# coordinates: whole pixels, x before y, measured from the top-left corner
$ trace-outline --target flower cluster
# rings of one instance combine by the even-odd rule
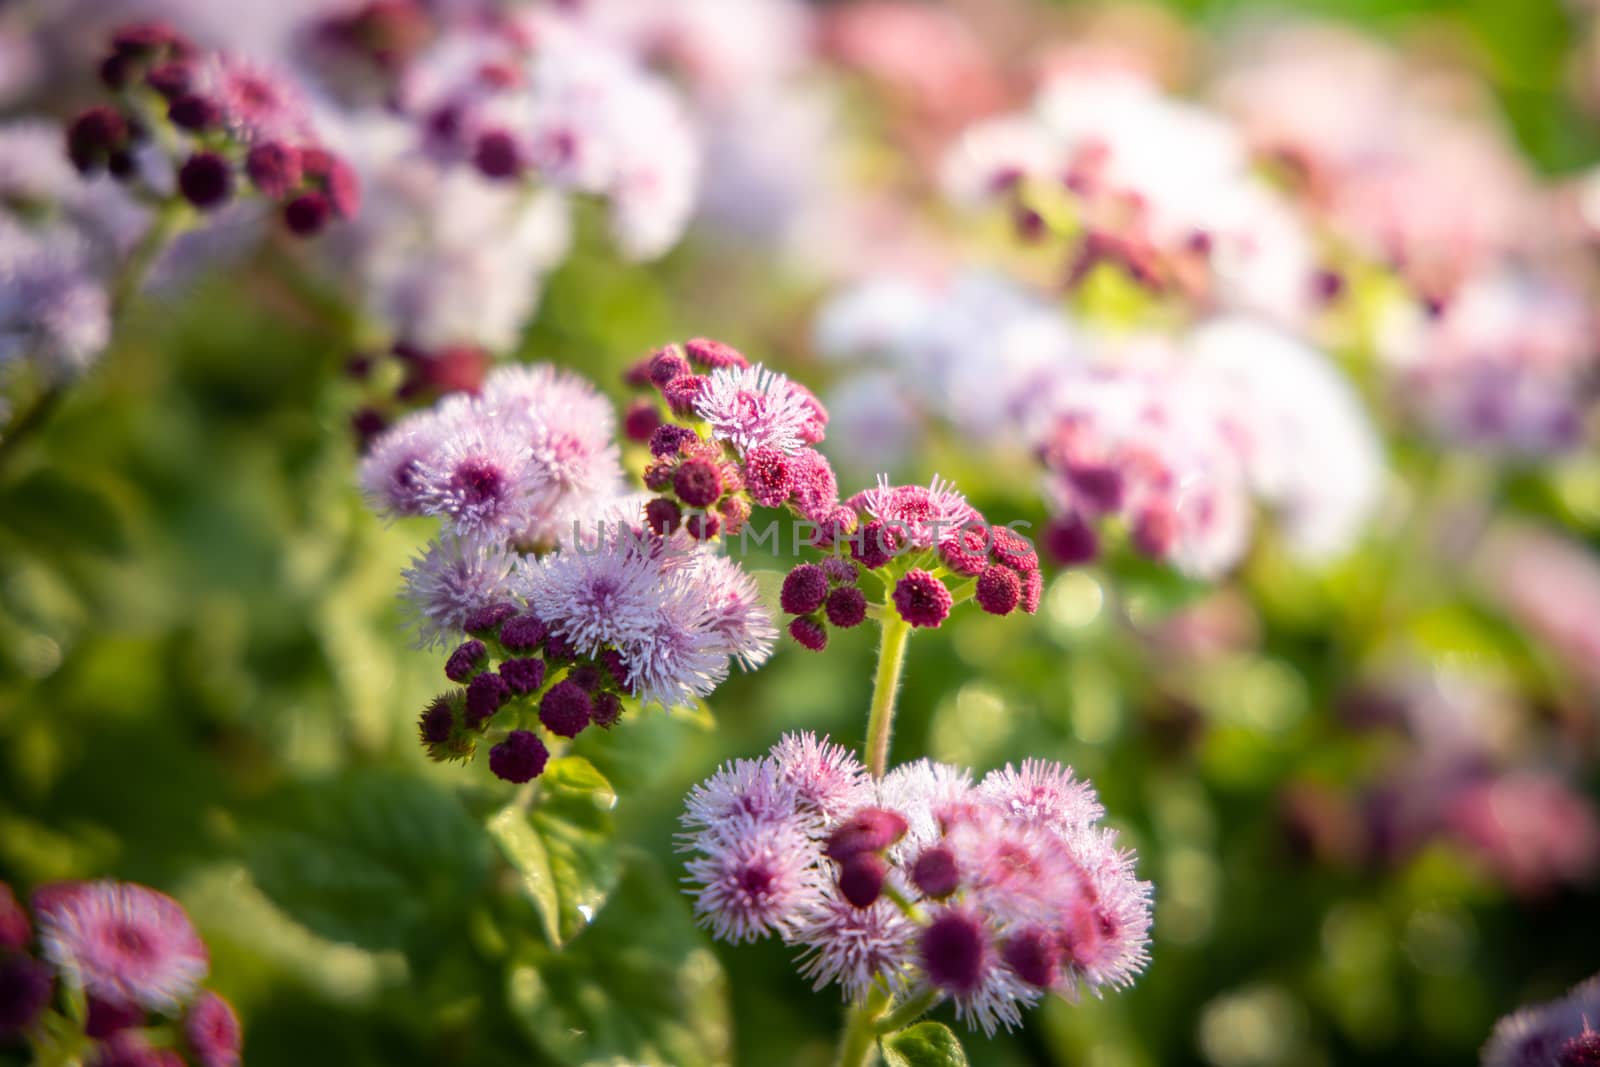
[[[1482,1067],[1587,1067],[1600,1062],[1600,1033],[1594,1026],[1600,1019],[1600,976],[1579,984],[1559,1000],[1522,1009],[1501,1020],[1483,1051]]]
[[[173,899],[142,885],[107,881],[53,884],[39,888],[32,897],[32,918],[7,885],[0,883],[0,1041],[18,1037],[44,1040],[46,1034],[57,1035],[65,1021],[53,1017],[58,998],[85,997],[88,1009],[81,1025],[89,1063],[95,1067],[235,1067],[240,1061],[241,1029],[233,1008],[223,996],[199,988],[209,969],[209,953],[182,907]]]
[[[201,211],[214,211],[229,203],[242,181],[279,208],[288,230],[303,237],[317,234],[333,219],[354,217],[360,205],[360,186],[352,166],[316,138],[306,98],[290,76],[242,55],[202,52],[187,37],[165,24],[147,21],[119,29],[99,70],[105,86],[117,95],[114,103],[91,107],[78,115],[67,130],[67,151],[73,163],[85,176],[103,171],[162,200],[174,191]]]
[[[407,594],[424,645],[455,644],[444,673],[460,687],[440,696],[422,713],[421,740],[435,759],[472,759],[480,740],[490,740],[490,770],[508,781],[523,782],[542,772],[549,750],[534,726],[557,738],[572,738],[592,723],[607,728],[619,719],[625,697],[670,707],[690,704],[708,694],[725,678],[734,659],[752,669],[768,657],[777,636],[753,579],[703,536],[660,524],[642,496],[624,493],[611,405],[584,380],[548,367],[519,365],[495,369],[475,393],[460,393],[397,422],[374,439],[361,469],[362,483],[375,506],[390,516],[436,516],[445,530],[406,573]]]
[[[965,770],[924,760],[902,766],[875,783],[850,753],[808,733],[784,737],[764,758],[731,763],[690,793],[682,818],[688,875],[698,917],[717,937],[735,942],[775,936],[802,949],[802,971],[818,988],[837,983],[847,998],[858,999],[876,984],[909,997],[924,993],[952,998],[959,1017],[986,1031],[1020,1025],[1021,1010],[1050,993],[1073,999],[1081,987],[1096,992],[1129,984],[1143,967],[1150,916],[1150,885],[1135,878],[1132,854],[1118,848],[1115,832],[1097,825],[1103,812],[1091,787],[1057,764],[1031,761],[991,773],[975,785]]]

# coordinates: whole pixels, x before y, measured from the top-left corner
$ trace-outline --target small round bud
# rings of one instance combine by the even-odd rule
[[[736,349],[722,342],[705,338],[694,338],[685,343],[683,349],[689,360],[700,367],[709,370],[725,368],[745,368],[750,366],[748,359]]]
[[[948,569],[959,575],[970,577],[980,575],[988,564],[990,544],[989,529],[979,526],[966,526],[955,531],[943,538],[939,546],[940,555]]]
[[[493,673],[480,673],[467,685],[465,723],[469,729],[479,729],[496,714],[511,696],[510,687],[500,675]]]
[[[901,546],[901,535],[878,519],[865,524],[851,544],[851,555],[869,570],[875,570],[886,565],[895,558]]]
[[[600,669],[590,664],[583,664],[570,669],[567,678],[586,692],[592,694],[602,685],[603,679]]]
[[[1058,563],[1064,566],[1075,566],[1093,562],[1099,555],[1098,538],[1092,526],[1076,512],[1054,518],[1045,529],[1043,544],[1049,555]]]
[[[592,720],[592,707],[588,693],[578,684],[568,678],[550,689],[541,700],[539,710],[539,720],[552,734],[569,738],[576,737]]]
[[[694,375],[685,375],[670,382],[662,388],[662,393],[670,408],[674,413],[683,416],[691,415],[707,381],[706,377]]]
[[[53,976],[49,966],[28,956],[19,954],[8,954],[0,958],[0,1039],[8,1040],[27,1031],[34,1023],[51,999]]]
[[[1025,982],[1038,988],[1047,989],[1055,985],[1059,979],[1062,953],[1059,942],[1046,931],[1034,927],[1009,938],[1003,947],[1002,956],[1007,965]]]
[[[954,853],[944,846],[933,846],[923,851],[918,857],[911,870],[911,880],[920,892],[929,898],[942,899],[954,893],[960,884],[960,876]]]
[[[463,629],[469,634],[480,637],[490,636],[508,619],[515,615],[517,610],[513,604],[506,602],[499,602],[476,610],[466,619]]]
[[[181,62],[165,62],[152,67],[145,75],[145,83],[169,101],[174,101],[188,94],[193,84],[193,71],[189,64]]]
[[[548,761],[549,756],[548,749],[535,733],[527,730],[516,730],[508,734],[505,739],[490,749],[489,759],[491,772],[503,780],[517,784],[528,782],[542,773]]]
[[[1067,477],[1076,496],[1095,514],[1102,514],[1118,510],[1122,507],[1125,494],[1125,480],[1121,471],[1116,466],[1094,463],[1070,463],[1067,468]]]
[[[1020,574],[1024,574],[1038,569],[1039,563],[1036,551],[1027,539],[1006,527],[995,527],[990,532],[991,548],[996,559]]]
[[[798,617],[791,622],[788,628],[789,635],[802,647],[815,652],[820,652],[825,649],[827,642],[827,634],[825,628],[819,623],[807,617]]]
[[[189,93],[179,97],[169,105],[168,116],[175,126],[193,132],[202,132],[212,129],[221,123],[222,110],[212,99],[199,94]]]
[[[660,350],[651,357],[648,364],[648,375],[650,382],[662,390],[678,378],[693,375],[693,370],[684,354],[677,346],[671,345]]]
[[[198,208],[209,211],[220,208],[231,198],[233,190],[233,173],[231,167],[223,157],[211,152],[198,152],[189,158],[180,169],[178,175],[178,186],[185,199]]]
[[[678,497],[692,508],[705,508],[711,506],[723,493],[723,480],[717,465],[705,459],[693,458],[681,463],[674,475],[673,486]]]
[[[422,713],[419,723],[419,737],[425,745],[440,745],[449,740],[455,728],[455,710],[454,701],[450,695],[442,695],[435,698]]]
[[[551,633],[545,638],[545,659],[551,663],[573,659],[576,652],[569,642],[559,634]]]
[[[388,427],[388,421],[381,412],[371,407],[363,407],[352,413],[350,421],[352,431],[355,435],[361,448],[365,450],[368,445]]]
[[[456,648],[450,655],[446,663],[445,672],[449,680],[464,684],[470,681],[483,667],[487,659],[487,650],[482,641],[475,639],[466,642]]]
[[[786,575],[781,588],[780,601],[783,612],[793,615],[809,615],[822,606],[829,592],[827,576],[821,567],[815,564],[804,563],[797,566]]]
[[[929,979],[935,986],[958,994],[967,993],[977,988],[981,976],[987,946],[980,921],[976,917],[957,911],[947,911],[934,920],[922,933],[919,946],[923,967]]]
[[[638,399],[629,405],[623,417],[623,426],[624,434],[629,440],[642,443],[650,441],[654,433],[662,424],[661,415],[656,404],[646,399]]]
[[[674,424],[664,424],[654,431],[650,440],[650,449],[653,455],[660,459],[677,455],[681,446],[699,440],[698,436],[693,430]]]
[[[525,166],[519,147],[514,139],[507,131],[494,130],[485,133],[479,137],[473,156],[474,164],[483,175],[493,180],[509,180],[520,176]]]
[[[91,174],[105,166],[112,152],[125,147],[129,140],[129,127],[123,116],[112,107],[100,106],[83,111],[69,126],[67,132],[68,155],[76,168],[83,174]]]
[[[904,836],[908,828],[907,820],[898,813],[882,808],[867,807],[860,810],[832,831],[824,852],[829,858],[842,862],[858,854],[881,852]]]
[[[865,595],[856,586],[841,586],[830,591],[825,601],[825,614],[830,624],[841,629],[849,629],[859,625],[866,619],[867,603]]]
[[[535,658],[515,658],[504,661],[499,668],[499,673],[514,694],[524,695],[537,691],[542,684],[545,676],[545,665],[542,660]]]
[[[1041,603],[1044,581],[1042,573],[1036,570],[1028,573],[1022,580],[1021,606],[1028,615],[1036,614]]]
[[[988,566],[977,579],[974,598],[981,609],[992,615],[1005,616],[1015,610],[1021,598],[1022,587],[1015,571],[1005,566],[996,564]]]
[[[145,1020],[146,1012],[139,1005],[111,1001],[90,995],[87,999],[87,1015],[84,1027],[85,1035],[98,1040],[103,1040],[123,1030],[141,1026]]]
[[[601,651],[598,658],[617,688],[625,693],[631,691],[630,673],[625,660],[621,653],[614,649],[608,648]]]
[[[620,718],[622,710],[622,701],[618,694],[607,690],[602,690],[591,695],[591,719],[595,725],[608,729],[615,725]]]
[[[821,565],[830,582],[836,584],[844,584],[855,585],[859,575],[859,570],[856,564],[849,560],[838,557],[829,557],[824,559]]]
[[[544,622],[532,614],[519,614],[505,620],[501,626],[499,638],[501,645],[509,651],[521,653],[527,653],[536,650],[548,637],[548,628]]]
[[[656,497],[647,502],[645,509],[646,523],[655,534],[664,537],[677,530],[682,520],[682,512],[677,503],[667,497]]]
[[[750,450],[744,457],[744,474],[746,486],[755,503],[765,507],[779,507],[789,499],[793,482],[793,475],[787,455],[778,449],[768,446],[759,446]]]
[[[893,592],[893,601],[901,618],[915,627],[937,628],[948,617],[954,600],[947,588],[929,572],[914,568],[898,581]]]
[[[213,992],[207,991],[200,994],[191,1005],[183,1023],[185,1043],[198,1067],[238,1067],[241,1055],[242,1037],[240,1024],[232,1006],[225,998]]]
[[[130,57],[120,54],[112,54],[104,59],[98,69],[100,80],[109,90],[120,91],[128,85],[134,65]]]
[[[695,512],[687,516],[684,525],[688,533],[696,540],[705,541],[717,537],[722,526],[719,517],[715,514]]]
[[[717,504],[717,509],[722,521],[724,532],[730,536],[738,534],[750,517],[751,509],[749,502],[743,496],[727,496]]]
[[[252,147],[247,154],[245,162],[245,172],[258,191],[269,199],[280,200],[301,184],[303,176],[299,151],[291,146],[277,142],[266,142]]]
[[[854,855],[845,860],[841,865],[838,882],[841,895],[853,906],[859,909],[870,907],[881,895],[888,868],[884,859],[876,853],[867,852]]]
[[[293,235],[307,238],[317,235],[326,227],[331,215],[331,207],[326,197],[319,193],[309,192],[296,197],[283,208],[284,223]]]

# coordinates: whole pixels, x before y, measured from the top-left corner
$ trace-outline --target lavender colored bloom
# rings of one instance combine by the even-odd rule
[[[360,466],[359,482],[371,505],[382,512],[398,516],[415,516],[425,513],[427,484],[423,473],[432,466],[450,426],[439,412],[429,411],[410,415],[386,431],[375,440]]]
[[[753,670],[764,664],[774,648],[778,635],[773,619],[763,602],[755,579],[729,557],[701,552],[697,557],[696,566],[681,579],[691,588],[695,603],[705,605],[699,624],[719,638],[723,653],[739,662],[744,669]]]
[[[1105,813],[1090,782],[1074,779],[1072,768],[1051,762],[1028,758],[1019,768],[1008,765],[987,775],[978,786],[981,794],[1017,820],[1050,828],[1064,833],[1078,831],[1099,820]]]
[[[441,441],[439,447],[422,466],[420,496],[424,512],[444,518],[458,533],[469,535],[513,530],[526,522],[533,495],[544,486],[542,475],[533,465],[531,448],[506,421],[475,418],[475,412],[464,416]]]
[[[40,939],[43,955],[63,971],[73,974],[87,992],[111,1002],[137,1004],[152,1010],[174,1013],[209,970],[208,952],[181,906],[168,896],[136,884],[102,881],[54,888],[35,897]]]
[[[57,227],[31,232],[0,214],[0,366],[15,359],[31,359],[51,381],[67,381],[84,374],[110,342],[110,301],[104,286],[89,269],[89,250],[73,231]]]
[[[447,535],[433,542],[401,575],[406,583],[401,596],[407,607],[421,647],[436,647],[458,640],[473,613],[508,599],[512,590],[512,572],[518,558],[501,544],[476,538]]]
[[[837,887],[829,883],[819,900],[807,910],[791,939],[804,950],[800,958],[800,974],[812,980],[815,991],[836,983],[846,1001],[858,1001],[879,980],[897,994],[905,991],[919,927],[889,900],[882,897],[867,908],[856,908],[839,893]]]
[[[696,856],[686,864],[687,880],[695,888],[695,914],[718,938],[736,943],[752,941],[774,934],[788,938],[799,923],[804,910],[818,895],[815,845],[794,822],[736,823],[699,836]]]
[[[807,441],[807,429],[814,421],[813,398],[782,375],[757,365],[745,368],[722,368],[710,374],[694,405],[695,413],[709,424],[714,439],[730,442],[742,455],[758,448],[771,448],[787,454],[797,453]]]
[[[1566,1061],[1559,1058],[1569,1041],[1591,1030],[1593,1022],[1600,1018],[1600,975],[1575,986],[1565,997],[1555,1001],[1526,1007],[1503,1018],[1496,1026],[1482,1052],[1482,1067],[1566,1067]]]

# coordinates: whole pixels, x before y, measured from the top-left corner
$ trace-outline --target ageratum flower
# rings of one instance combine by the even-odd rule
[[[1482,1053],[1482,1067],[1565,1067],[1592,1063],[1600,1049],[1593,1023],[1600,1018],[1600,975],[1575,987],[1559,1000],[1527,1007],[1508,1015],[1498,1023]]]
[[[90,995],[120,1005],[133,1005],[150,1010],[173,1014],[189,997],[210,968],[207,950],[181,906],[168,896],[137,884],[102,881],[51,886],[39,891],[34,898],[41,950],[47,961],[76,979]]]
[[[790,735],[763,758],[732,763],[690,793],[683,818],[688,881],[700,922],[726,941],[775,936],[802,948],[801,972],[821,986],[836,982],[850,999],[879,984],[898,994],[930,989],[953,1000],[958,1017],[985,1031],[1020,1025],[1021,1011],[1051,992],[1072,999],[1081,987],[1096,992],[1129,984],[1145,966],[1150,915],[1150,885],[1135,878],[1132,854],[1118,847],[1115,832],[1097,825],[1102,812],[1090,787],[1058,765],[1034,761],[992,773],[975,787],[965,770],[920,760],[871,783],[853,757],[809,735]]]

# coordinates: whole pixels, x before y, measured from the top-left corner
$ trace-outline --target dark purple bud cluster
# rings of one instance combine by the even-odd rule
[[[780,596],[781,606],[785,613],[798,617],[790,622],[789,633],[800,645],[813,651],[822,651],[826,646],[828,625],[845,630],[860,625],[866,618],[868,605],[865,595],[856,585],[858,571],[855,562],[832,556],[821,563],[804,563],[797,566],[785,577]]]
[[[535,726],[557,738],[572,739],[591,725],[609,729],[621,718],[622,698],[632,688],[626,663],[620,654],[608,648],[595,657],[580,656],[540,619],[508,602],[482,609],[464,622],[467,639],[449,654],[444,668],[448,678],[462,687],[437,697],[422,713],[419,723],[420,740],[433,760],[471,760],[482,738],[507,730],[489,750],[490,770],[503,780],[521,784],[541,774],[550,749],[534,730]]]

